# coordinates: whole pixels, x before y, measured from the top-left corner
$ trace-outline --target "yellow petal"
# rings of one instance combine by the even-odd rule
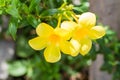
[[[62,21],[61,28],[69,31],[72,31],[78,26],[75,22],[71,21],[64,21],[63,23]]]
[[[41,23],[37,26],[36,31],[39,36],[48,36],[54,29],[49,25],[45,23]]]
[[[56,28],[55,31],[55,33],[62,37],[62,39],[68,40],[69,38],[70,40],[71,35],[72,34],[68,31],[64,29],[58,28]]]
[[[82,15],[76,15],[77,19],[78,18]]]
[[[105,34],[105,29],[101,26],[95,26],[94,28],[93,26],[89,32],[88,36],[92,39],[97,39],[103,37]]]
[[[70,52],[74,50],[72,49],[74,49],[71,43],[67,41],[62,41],[60,44],[60,48],[63,53],[66,54],[71,54],[73,52]]]
[[[72,56],[77,56],[79,52],[80,46],[81,46],[79,42],[77,40],[71,39],[70,42],[74,48],[75,49],[72,49],[71,57]]]
[[[61,54],[59,48],[53,45],[51,45],[47,47],[44,52],[44,56],[46,61],[52,63],[59,61],[61,57]]]
[[[89,52],[92,46],[92,41],[88,39],[84,39],[78,42],[81,44],[80,49],[80,54],[84,56],[85,55]]]
[[[35,37],[37,38],[34,38],[30,40],[28,41],[30,42],[28,42],[31,47],[36,50],[40,50],[46,47],[47,43],[45,42],[48,41],[44,38],[40,37]]]
[[[89,27],[87,28],[92,27],[96,24],[96,18],[95,14],[90,12],[85,12],[87,13],[83,13],[79,18],[79,24],[83,27]]]

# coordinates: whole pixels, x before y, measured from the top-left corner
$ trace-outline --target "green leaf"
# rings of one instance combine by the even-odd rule
[[[10,75],[17,77],[20,76],[24,75],[27,71],[27,69],[26,65],[24,61],[14,61],[16,62],[9,63],[8,71]]]
[[[51,15],[60,13],[61,11],[57,9],[50,9],[43,11],[41,14],[41,16],[51,16]]]
[[[17,5],[19,4],[18,0],[13,0],[11,4],[11,5],[8,6],[6,10],[6,12],[12,16],[13,17],[17,18],[21,18],[18,11]]]
[[[80,8],[85,12],[88,11],[89,7],[89,2],[84,2]]]
[[[1,11],[0,9],[0,16],[3,12],[2,9]]]
[[[79,7],[74,7],[73,9],[80,12],[85,12]]]
[[[5,5],[5,0],[0,0],[0,7],[6,6]]]
[[[35,8],[38,4],[39,5],[41,0],[31,0],[31,2],[29,8],[29,12],[32,12]]]
[[[63,0],[65,4],[66,2],[67,4],[67,0]]]
[[[38,23],[37,19],[33,16],[32,15],[28,15],[27,20],[30,25],[32,25],[35,29],[37,27]]]
[[[18,9],[12,6],[8,6],[10,7],[6,9],[6,12],[12,16],[12,17],[19,18],[20,16],[18,12]]]
[[[21,10],[22,9],[23,10],[25,14],[29,14],[29,9],[27,5],[26,4],[22,4]]]
[[[87,12],[89,8],[89,2],[83,2],[85,3],[81,3],[81,5],[76,7],[73,7],[74,10],[79,12],[80,13]]]
[[[88,2],[88,0],[80,0],[81,4],[82,3]]]
[[[20,45],[16,47],[16,52],[17,56],[21,57],[22,58],[27,58],[33,54],[35,53],[33,49],[31,49],[31,48],[28,44],[28,40],[24,37],[23,36],[19,36],[19,39],[17,39],[17,45]],[[28,53],[28,51],[29,51],[29,52]]]
[[[11,18],[9,25],[9,26],[8,30],[11,35],[15,41],[16,37],[16,36],[18,24],[18,20],[14,18]]]
[[[29,67],[27,73],[27,77],[32,77],[33,75],[33,71],[32,67]]]

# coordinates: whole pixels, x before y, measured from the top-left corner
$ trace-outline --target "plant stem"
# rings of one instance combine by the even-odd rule
[[[61,21],[62,17],[62,15],[60,15],[58,19],[58,23],[56,28],[59,28],[60,26]]]

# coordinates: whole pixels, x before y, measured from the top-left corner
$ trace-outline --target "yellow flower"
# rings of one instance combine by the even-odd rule
[[[95,14],[94,14],[90,12],[88,12],[81,14],[79,17],[79,19],[77,19],[77,23],[76,23],[72,21],[65,21],[61,24],[61,28],[72,32],[73,36],[72,34],[72,38],[70,42],[71,42],[76,50],[78,50],[79,53],[80,51],[80,54],[85,55],[89,52],[92,46],[92,42],[91,40],[100,38],[104,36],[105,34],[105,29],[101,26],[95,26],[96,22],[96,18]],[[70,55],[74,56],[73,54]]]
[[[37,26],[36,30],[36,34],[37,32],[38,37],[34,38],[30,40],[29,39],[29,44],[33,49],[37,50],[41,50],[45,48],[46,48],[44,51],[44,56],[46,61],[49,62],[53,63],[59,61],[61,57],[61,52],[59,51],[61,51],[66,54],[70,54],[74,51],[73,47],[69,41],[66,41],[70,39],[70,33],[66,30],[58,28],[58,27],[54,29],[49,25],[45,23],[41,23]]]

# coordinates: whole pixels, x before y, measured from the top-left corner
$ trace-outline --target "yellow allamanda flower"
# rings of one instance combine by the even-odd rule
[[[34,38],[30,40],[29,39],[29,44],[33,49],[37,50],[41,50],[45,48],[44,52],[44,56],[46,61],[49,62],[53,63],[59,61],[61,57],[61,52],[59,51],[61,51],[66,54],[72,54],[73,52],[74,51],[75,51],[73,47],[69,41],[68,41],[70,38],[70,33],[66,30],[58,28],[58,27],[54,29],[55,28],[51,28],[53,27],[45,23],[41,23],[37,26],[36,30],[36,34],[37,32],[38,37]]]
[[[61,24],[61,28],[64,29],[65,29],[72,32],[72,39],[69,41],[73,44],[74,48],[78,51],[79,54],[80,51],[80,54],[85,55],[89,52],[92,46],[92,42],[91,40],[97,39],[103,37],[105,34],[105,29],[101,26],[95,26],[96,22],[96,18],[95,14],[94,14],[90,12],[88,12],[81,14],[79,17],[79,19],[75,18],[75,17],[76,16],[72,16],[74,17],[76,21],[77,22],[69,21],[65,21]],[[77,54],[71,54],[72,56],[76,56]]]

